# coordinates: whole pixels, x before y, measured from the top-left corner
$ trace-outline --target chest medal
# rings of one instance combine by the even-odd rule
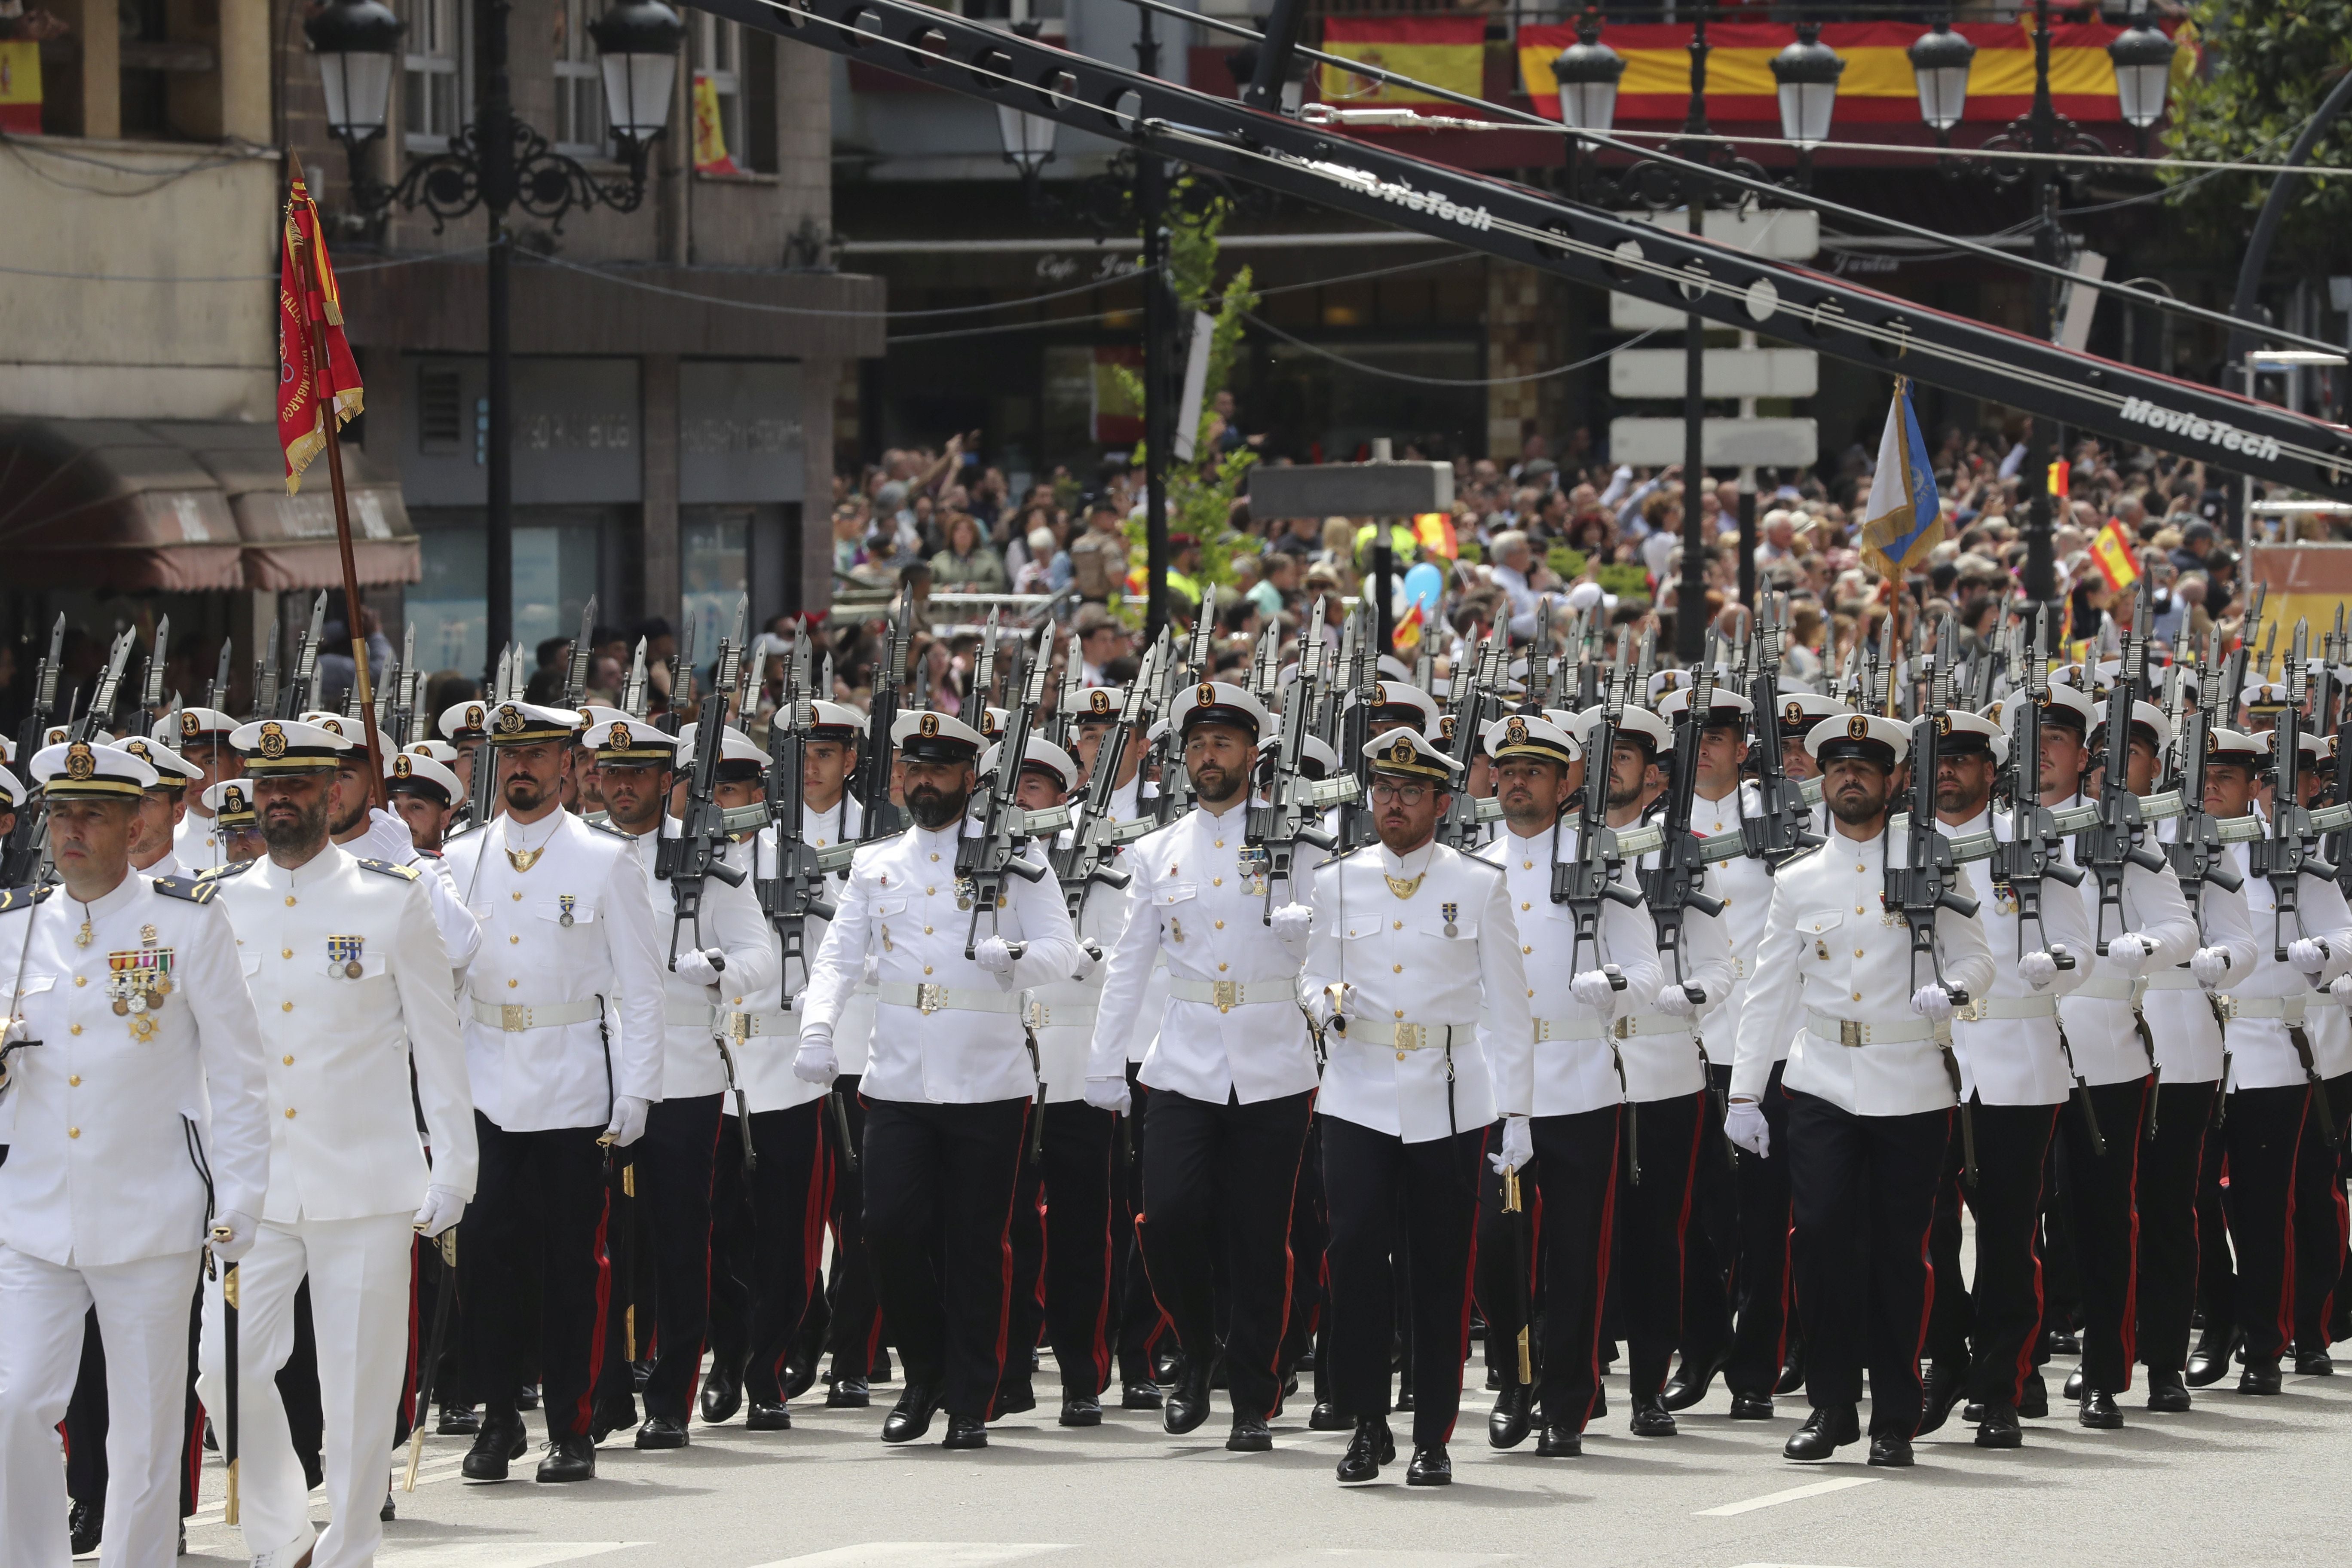
[[[105,988],[115,1016],[129,1017],[131,1038],[142,1043],[153,1039],[156,1030],[156,1015],[173,988],[172,977],[175,955],[173,949],[152,946],[108,953],[109,973]]]
[[[331,935],[326,938],[329,960],[346,978],[358,979],[363,974],[362,954],[364,939],[357,935]]]

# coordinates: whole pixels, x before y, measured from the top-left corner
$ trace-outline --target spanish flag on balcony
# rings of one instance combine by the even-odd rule
[[[1324,23],[1323,51],[1404,74],[1435,86],[1475,97],[1483,92],[1485,21],[1477,17],[1426,16],[1392,16],[1360,18],[1328,18]],[[1322,68],[1319,96],[1327,102],[1362,105],[1443,102],[1439,99],[1328,65]]]
[[[31,39],[0,39],[0,132],[22,135],[40,135],[43,89],[37,41]]]
[[[316,205],[297,165],[294,169],[282,226],[280,297],[278,303],[281,365],[278,416],[289,494],[297,492],[304,468],[326,447],[325,404],[331,400],[338,430],[362,410],[362,385],[344,330],[338,286],[323,242]]]

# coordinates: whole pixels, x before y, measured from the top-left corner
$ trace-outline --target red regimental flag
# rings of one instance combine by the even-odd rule
[[[278,419],[286,462],[288,492],[297,492],[304,468],[323,450],[326,439],[323,409],[324,395],[331,391],[338,429],[362,410],[362,384],[343,329],[339,291],[320,229],[317,207],[299,173],[292,181],[283,223],[279,309],[280,371]],[[313,324],[322,325],[324,367],[313,365]],[[327,385],[322,388],[318,372],[322,367]]]

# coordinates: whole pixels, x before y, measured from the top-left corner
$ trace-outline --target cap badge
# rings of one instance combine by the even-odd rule
[[[465,727],[478,730],[483,726],[486,712],[481,705],[470,704],[466,708],[465,720]]]
[[[1678,689],[1678,673],[1669,670],[1662,674],[1661,694],[1671,693]]]
[[[1415,760],[1415,749],[1410,740],[1400,738],[1391,747],[1389,755],[1389,760],[1393,763],[1403,763]]]
[[[612,727],[608,736],[607,744],[608,748],[626,748],[632,744],[632,734],[627,725],[615,722]]]
[[[184,710],[180,716],[180,727],[184,737],[194,737],[201,732],[201,722],[194,710]]]
[[[406,779],[412,776],[413,771],[412,759],[405,753],[400,753],[394,757],[393,767],[393,776],[397,779]]]
[[[1868,719],[1863,715],[1857,714],[1850,717],[1847,726],[1847,735],[1850,740],[1862,741],[1869,738],[1870,732]]]
[[[497,730],[502,733],[511,734],[521,731],[525,726],[525,720],[520,709],[511,703],[501,707],[496,724]]]
[[[274,761],[283,758],[287,751],[287,741],[279,722],[272,721],[263,723],[259,747],[260,754],[267,760]]]
[[[2005,706],[2004,702],[1997,701],[1992,704],[1987,716],[1990,721],[1997,725],[2000,722]]]
[[[1217,700],[1214,683],[1204,681],[1197,689],[1196,699],[1199,703],[1204,705],[1213,705]]]
[[[1792,725],[1801,723],[1805,716],[1802,702],[1791,699],[1786,705],[1784,711],[1784,721]]]
[[[231,784],[223,791],[223,805],[225,809],[242,812],[247,804],[243,791],[238,785]]]
[[[1507,740],[1513,744],[1522,743],[1527,741],[1528,732],[1524,718],[1515,716],[1507,721],[1506,729]]]
[[[1388,701],[1385,684],[1376,682],[1373,688],[1373,700],[1375,705],[1384,705]]]
[[[935,738],[940,732],[939,718],[935,712],[925,712],[920,717],[918,727],[918,733],[924,738]]]
[[[1089,710],[1097,715],[1108,714],[1113,710],[1108,691],[1101,688],[1094,688],[1089,698]]]
[[[319,720],[320,727],[339,737],[342,736],[343,731],[340,719],[328,717]]]
[[[66,769],[68,778],[78,782],[86,781],[93,777],[96,772],[96,762],[89,746],[83,742],[75,742],[69,750]]]

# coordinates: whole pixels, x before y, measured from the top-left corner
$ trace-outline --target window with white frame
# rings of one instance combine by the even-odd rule
[[[553,37],[551,40],[555,97],[555,150],[573,157],[602,158],[609,153],[600,61],[588,28],[603,11],[602,0],[557,0],[552,9]]]
[[[406,27],[404,37],[402,127],[404,148],[414,153],[445,152],[469,118],[469,96],[466,89],[466,26],[468,15],[466,0],[397,0]]]

